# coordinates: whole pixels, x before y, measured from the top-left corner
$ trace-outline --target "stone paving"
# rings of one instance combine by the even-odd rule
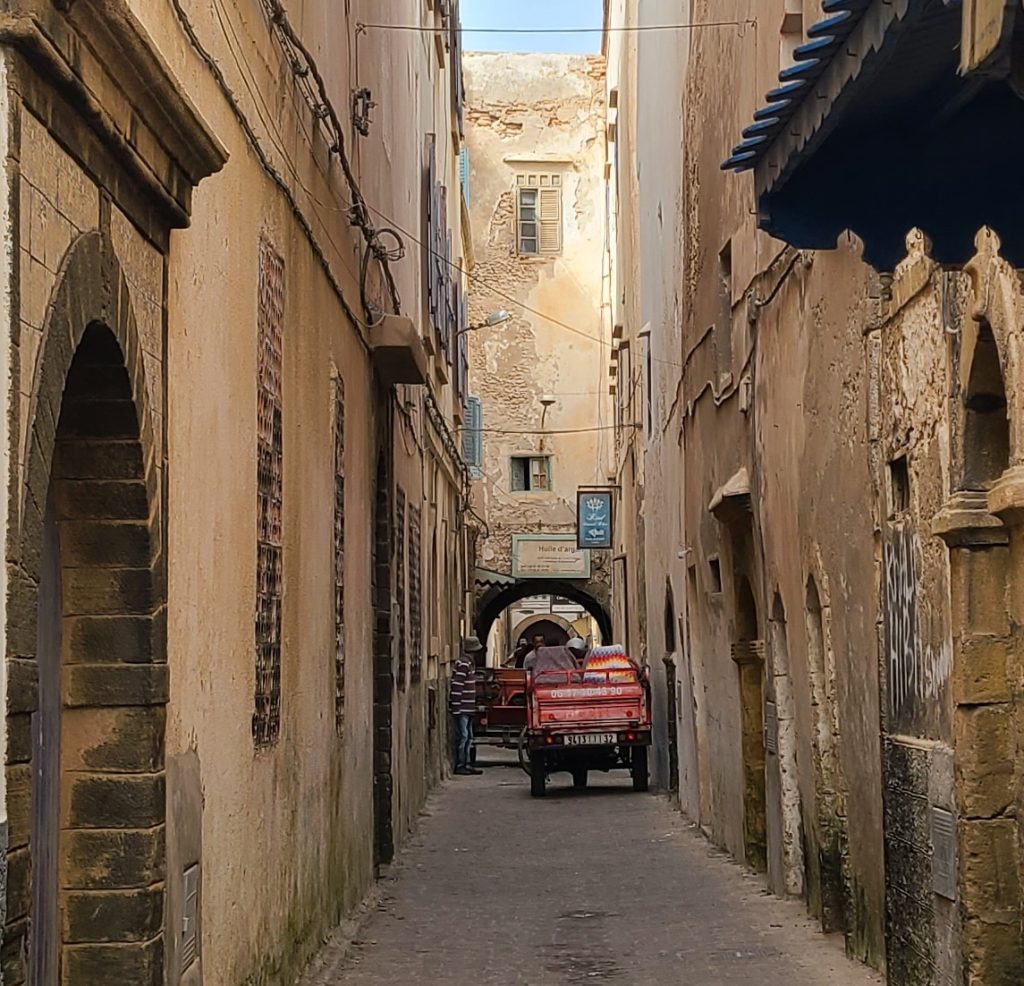
[[[381,888],[380,902],[348,941],[328,943],[300,986],[573,986],[577,984],[713,986],[866,986],[883,982],[874,973],[844,957],[841,939],[822,937],[799,902],[783,902],[764,893],[762,881],[711,848],[662,797],[632,793],[627,775],[593,775],[589,790],[573,791],[569,775],[554,775],[546,800],[530,799],[526,776],[499,753],[482,777],[455,777],[431,802],[416,838]]]

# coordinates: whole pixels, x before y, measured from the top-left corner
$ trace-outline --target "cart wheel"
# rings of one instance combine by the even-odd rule
[[[631,769],[633,790],[639,792],[645,792],[649,790],[648,755],[648,747],[633,747],[631,759]]]
[[[536,751],[530,754],[530,763],[531,795],[534,797],[544,797],[546,793],[546,775],[547,773],[545,759],[543,752]]]
[[[579,789],[584,789],[587,787],[588,779],[588,771],[585,769],[580,769],[573,771],[572,775],[574,788]]]

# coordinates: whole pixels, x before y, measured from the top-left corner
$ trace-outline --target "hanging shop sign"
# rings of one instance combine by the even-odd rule
[[[593,549],[612,549],[612,492],[605,490],[586,490],[582,489],[577,491],[577,543],[580,548]]]
[[[590,556],[588,551],[578,548],[575,535],[513,534],[512,555],[512,573],[514,578],[586,579],[590,577]]]

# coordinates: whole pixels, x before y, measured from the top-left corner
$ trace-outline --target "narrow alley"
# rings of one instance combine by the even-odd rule
[[[483,777],[454,779],[427,804],[420,833],[383,884],[379,904],[349,942],[330,944],[301,986],[393,986],[471,983],[480,986],[559,986],[588,983],[706,986],[865,986],[883,981],[866,968],[844,958],[841,936],[823,937],[798,902],[781,902],[764,893],[761,879],[732,865],[661,798],[634,793],[625,774],[599,775],[588,790],[574,791],[567,775],[557,776],[544,802],[530,800],[528,782],[510,755],[489,752]]]
[[[0,0],[0,914],[0,986],[717,986],[1024,986],[1024,167],[1024,0]]]

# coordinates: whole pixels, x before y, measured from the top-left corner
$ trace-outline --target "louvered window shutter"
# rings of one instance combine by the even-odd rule
[[[470,396],[466,399],[463,436],[463,459],[472,470],[479,470],[482,465],[482,404],[479,396]]]
[[[460,152],[459,159],[460,177],[463,194],[467,207],[470,203],[469,168],[469,159],[468,148],[463,147]]]
[[[562,231],[562,201],[560,188],[541,188],[539,192],[539,253],[552,254],[559,253],[561,249]]]

